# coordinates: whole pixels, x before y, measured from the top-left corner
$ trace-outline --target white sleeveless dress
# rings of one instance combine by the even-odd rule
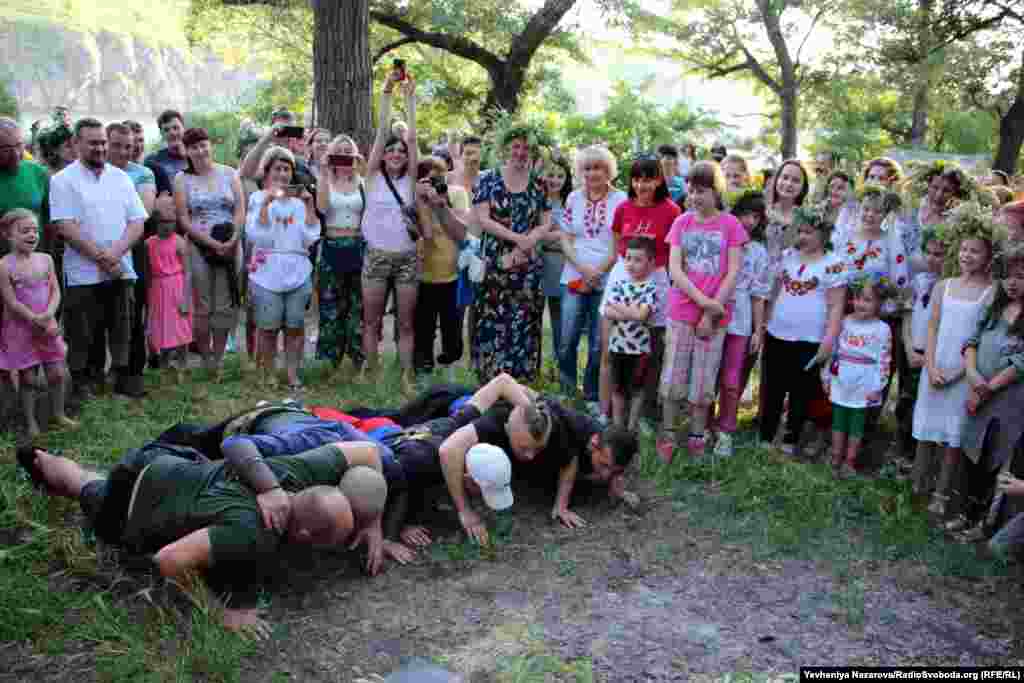
[[[913,437],[919,441],[941,443],[954,447],[960,447],[961,428],[966,412],[966,405],[969,389],[966,379],[962,378],[954,384],[938,388],[932,387],[927,368],[923,368],[913,418]],[[943,293],[941,318],[935,353],[935,362],[939,369],[955,373],[963,370],[964,362],[962,354],[963,345],[975,331],[988,296],[992,288],[987,288],[978,299],[972,301],[957,299],[950,295],[950,281],[946,282]]]

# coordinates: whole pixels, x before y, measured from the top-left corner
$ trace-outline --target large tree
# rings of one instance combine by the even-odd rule
[[[677,42],[678,47],[659,51],[683,63],[693,72],[710,79],[740,76],[751,79],[770,93],[778,103],[779,128],[781,134],[780,153],[786,158],[795,156],[798,150],[799,110],[802,90],[816,74],[805,53],[810,37],[832,18],[838,5],[830,0],[719,0],[696,4],[681,0],[674,0],[672,14],[667,17],[640,13],[635,16],[635,25],[641,34],[649,31],[668,35]]]
[[[577,0],[546,0],[539,9],[529,10],[521,4],[490,0],[439,2],[431,0],[343,0],[192,0],[190,37],[209,43],[218,40],[209,26],[229,23],[230,11],[239,11],[251,32],[265,44],[284,50],[290,68],[301,69],[312,60],[315,114],[317,122],[335,130],[370,131],[372,66],[395,49],[412,45],[432,48],[475,63],[487,74],[488,83],[482,109],[515,111],[530,76],[530,66],[543,46],[553,46],[581,56],[569,30],[558,26]],[[295,24],[302,24],[301,14],[311,12],[313,31],[292,30]],[[607,5],[613,5],[619,0],[601,0]],[[308,41],[309,32],[314,37],[310,47]]]

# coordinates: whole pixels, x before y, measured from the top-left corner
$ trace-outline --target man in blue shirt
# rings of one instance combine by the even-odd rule
[[[682,208],[686,192],[685,178],[678,174],[678,168],[679,152],[676,146],[669,144],[664,144],[657,149],[663,174],[665,178],[671,199]]]

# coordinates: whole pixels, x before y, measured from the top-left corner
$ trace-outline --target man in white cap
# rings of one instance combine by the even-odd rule
[[[473,538],[480,542],[487,542],[486,528],[468,500],[470,496],[482,496],[488,507],[499,511],[512,505],[511,479],[512,467],[508,452],[508,438],[500,434],[495,435],[503,445],[481,438],[460,451],[445,450],[453,436],[474,425],[500,401],[507,402],[515,410],[521,409],[534,410],[530,392],[508,375],[502,374],[477,391],[454,416],[435,419],[384,437],[383,444],[389,448],[404,471],[407,487],[389,498],[384,523],[385,537],[400,540],[407,546],[421,547],[431,543],[429,532],[417,523],[435,498],[452,489],[452,480],[457,478],[459,497],[453,500],[461,522]],[[523,439],[517,432],[516,443]],[[473,523],[467,528],[467,519]]]

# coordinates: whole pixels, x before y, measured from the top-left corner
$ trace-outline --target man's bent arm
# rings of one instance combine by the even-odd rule
[[[267,464],[253,441],[244,436],[233,436],[223,441],[222,450],[227,464],[240,478],[245,484],[258,493],[263,493],[279,487],[279,482],[275,474]],[[331,445],[339,450],[349,467],[362,466],[370,467],[378,472],[382,472],[382,465],[379,444],[371,442],[336,442]]]
[[[474,393],[469,402],[483,414],[500,400],[504,400],[516,406],[524,407],[531,404],[533,397],[532,390],[520,384],[508,374],[502,373],[493,379]]]
[[[213,564],[211,540],[208,527],[193,532],[178,540],[161,548],[154,557],[154,561],[157,565],[162,576],[168,580],[181,581],[187,573],[194,571],[202,571],[210,568]]]
[[[465,457],[468,450],[480,441],[474,425],[468,425],[461,428],[445,439],[438,450],[445,480],[457,512],[461,515],[467,507],[464,483]]]

